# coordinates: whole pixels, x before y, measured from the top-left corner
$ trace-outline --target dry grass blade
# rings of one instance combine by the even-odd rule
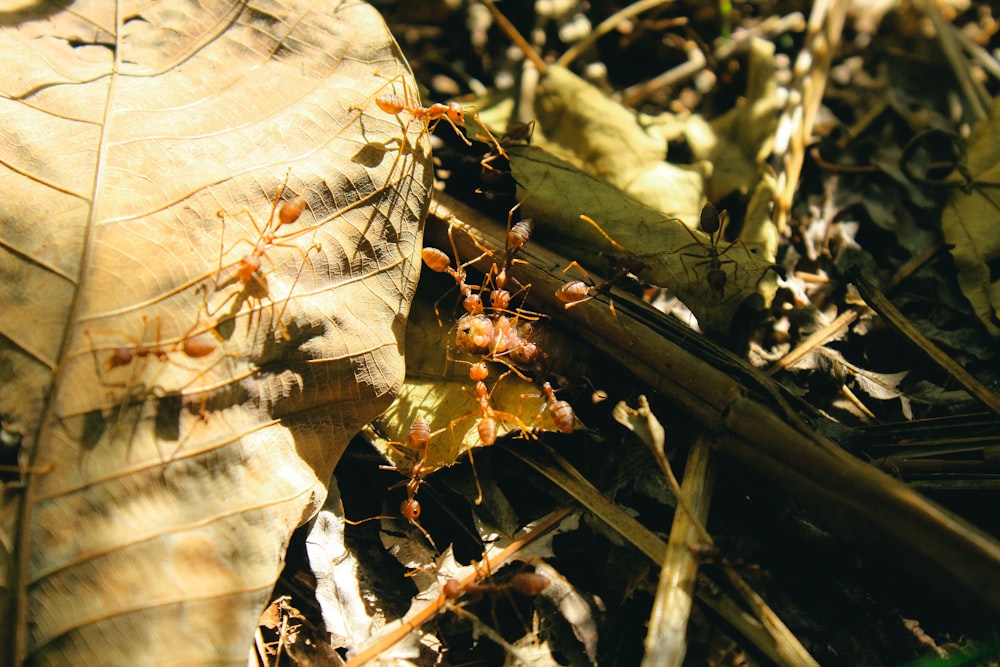
[[[847,276],[856,286],[868,305],[874,310],[895,329],[935,363],[947,372],[973,396],[994,412],[1000,414],[1000,397],[987,388],[925,336],[894,306],[890,300],[858,271],[854,271],[852,276]]]
[[[831,64],[840,39],[849,4],[846,0],[823,0],[814,4],[808,23],[805,43],[795,62],[795,80],[786,110],[783,115],[782,124],[786,129],[780,132],[790,139],[788,145],[776,147],[776,152],[782,156],[782,167],[778,176],[777,208],[775,222],[779,230],[783,229],[791,210],[793,198],[797,188],[813,126],[822,103]]]
[[[668,545],[597,489],[578,471],[550,448],[545,448],[546,455],[514,453],[516,457],[543,475],[573,497],[605,524],[607,528],[614,531],[658,565],[666,564],[671,554]],[[750,642],[779,665],[804,664],[796,661],[786,661],[785,656],[809,655],[796,639],[781,622],[775,622],[776,617],[770,610],[765,614],[768,624],[748,615],[729,600],[723,605],[705,590],[718,590],[713,584],[707,583],[698,593],[699,599],[717,612]],[[683,627],[680,638],[671,632],[670,640],[683,639]],[[650,622],[663,620],[655,617]],[[695,583],[692,577],[691,586]]]

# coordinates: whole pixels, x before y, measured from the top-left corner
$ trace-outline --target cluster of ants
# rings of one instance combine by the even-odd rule
[[[499,423],[514,424],[526,436],[531,430],[519,415],[496,409],[491,402],[491,392],[486,384],[491,363],[500,363],[524,379],[528,379],[520,370],[530,368],[544,355],[534,335],[533,322],[539,317],[512,305],[513,299],[527,288],[522,287],[513,293],[508,289],[509,272],[518,251],[528,243],[534,226],[530,218],[511,223],[515,206],[508,216],[506,246],[502,261],[493,264],[480,285],[468,283],[467,268],[492,255],[487,249],[477,258],[461,263],[449,228],[454,263],[447,253],[438,248],[424,247],[421,258],[430,270],[450,276],[458,288],[464,313],[456,319],[454,344],[458,350],[479,359],[470,363],[469,378],[474,385],[472,392],[479,411],[452,420],[447,428],[453,431],[456,423],[478,416],[476,428],[481,444],[488,446],[496,442]],[[375,103],[383,112],[398,116],[406,112],[411,119],[404,125],[404,133],[414,121],[421,124],[421,134],[432,131],[442,121],[447,122],[466,145],[472,145],[463,132],[468,114],[478,121],[474,114],[455,102],[422,106],[401,79],[397,79],[405,92],[375,95]],[[704,254],[681,253],[685,271],[701,266],[707,266],[706,279],[711,292],[722,300],[728,278],[724,265],[736,262],[723,256],[736,242],[721,244],[723,223],[719,212],[709,202],[702,211],[701,227],[709,236],[708,244],[698,238],[686,225],[678,221],[704,250]],[[589,282],[568,280],[555,294],[567,309],[601,295],[608,295],[614,286],[638,282],[637,274],[646,267],[641,259],[621,246],[587,216],[580,217],[594,227],[624,258],[610,277],[598,285],[576,261],[565,268],[564,273],[574,266],[588,277]],[[412,423],[404,457],[416,460],[409,468],[382,466],[406,474],[406,498],[399,507],[402,516],[434,543],[419,522],[421,508],[417,495],[425,476],[434,469],[427,462],[430,440],[433,435],[426,421],[418,416]],[[508,141],[530,141],[532,124],[514,124],[498,139],[479,122],[492,149],[481,162],[484,176],[499,174],[490,164],[499,158],[507,156],[502,146]],[[576,418],[570,403],[556,398],[555,391],[548,381],[540,385],[545,401],[539,416],[547,409],[557,429],[565,434],[573,431]]]
[[[451,260],[447,253],[435,247],[423,247],[422,259],[430,270],[450,276],[456,283],[464,312],[455,323],[455,347],[461,352],[479,359],[469,363],[469,380],[474,383],[473,395],[479,411],[452,420],[446,428],[453,432],[456,424],[477,416],[476,432],[482,445],[490,446],[496,443],[501,423],[513,424],[525,435],[530,435],[532,427],[519,415],[496,409],[491,402],[492,393],[487,385],[491,363],[503,364],[509,369],[498,379],[497,384],[510,372],[528,380],[522,369],[530,369],[544,354],[535,339],[532,322],[538,316],[511,305],[512,301],[528,288],[522,287],[512,294],[508,289],[509,271],[517,253],[529,240],[532,229],[531,219],[525,219],[508,226],[505,252],[501,264],[493,263],[480,285],[469,284],[467,268],[491,254],[488,250],[478,257],[463,263]],[[430,441],[433,435],[425,418],[417,416],[412,423],[406,445],[407,452],[400,455],[416,460],[408,469],[382,465],[385,470],[395,470],[407,475],[406,496],[400,507],[401,515],[422,533],[433,546],[433,540],[419,522],[422,507],[416,497],[426,475],[434,469],[427,464]],[[570,402],[558,399],[551,384],[546,380],[540,385],[544,402],[534,421],[539,423],[547,410],[558,431],[572,434],[577,420]],[[453,230],[449,228],[452,250],[457,259],[458,253],[452,236]]]

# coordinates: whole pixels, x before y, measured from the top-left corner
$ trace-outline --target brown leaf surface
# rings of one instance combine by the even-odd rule
[[[1000,100],[995,99],[990,110],[990,116],[976,125],[969,139],[967,166],[973,180],[972,187],[967,190],[959,188],[955,189],[942,215],[942,229],[956,266],[959,284],[975,313],[992,337],[1000,336],[1000,279],[996,279],[995,267],[1000,255],[1000,236],[995,228],[1000,202],[996,189],[1000,179]]]
[[[2,241],[0,417],[4,434],[21,437],[22,464],[52,468],[5,485],[0,506],[0,618],[0,643],[10,664],[152,664],[245,663],[253,627],[280,571],[290,532],[321,507],[332,468],[352,434],[387,405],[403,380],[403,329],[419,268],[420,231],[430,192],[429,153],[414,122],[404,143],[402,122],[369,102],[391,77],[398,93],[411,75],[381,19],[369,6],[348,0],[314,10],[308,2],[188,5],[169,1],[131,9],[106,3],[40,6],[5,15],[0,49],[3,71]],[[303,196],[306,204],[299,218],[279,229],[272,202]],[[259,271],[239,273],[246,256],[262,262]]]

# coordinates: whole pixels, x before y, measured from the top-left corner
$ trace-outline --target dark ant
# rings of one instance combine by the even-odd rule
[[[680,253],[682,266],[687,274],[689,265],[684,261],[685,257],[699,259],[689,268],[708,265],[709,269],[706,275],[706,281],[713,295],[721,301],[724,297],[729,275],[721,268],[726,264],[737,265],[736,260],[722,258],[735,245],[739,244],[752,259],[753,255],[740,238],[736,238],[723,247],[719,247],[728,219],[725,211],[719,212],[711,202],[706,202],[700,214],[700,228],[710,236],[707,246],[687,225],[680,224],[702,248],[706,254]]]
[[[530,143],[536,122],[533,120],[527,123],[516,121],[510,121],[504,133],[498,140],[501,147],[515,142],[520,143]],[[494,182],[500,179],[504,172],[494,167],[493,163],[501,157],[506,157],[505,153],[492,148],[480,161],[481,169],[481,178],[486,182]]]

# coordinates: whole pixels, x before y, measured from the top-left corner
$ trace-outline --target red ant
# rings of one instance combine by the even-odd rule
[[[414,453],[420,452],[420,456],[408,470],[395,466],[379,466],[383,470],[393,470],[404,474],[409,473],[409,480],[405,482],[407,498],[400,505],[400,513],[413,526],[418,529],[436,551],[437,547],[430,535],[419,521],[422,511],[420,503],[415,497],[424,481],[424,477],[434,469],[427,466],[426,461],[429,451],[429,443],[432,436],[428,423],[421,417],[416,417],[410,427],[407,445],[410,451]],[[395,449],[390,443],[389,448]]]
[[[465,128],[467,111],[465,107],[454,101],[446,103],[434,103],[426,107],[421,104],[418,95],[413,93],[401,74],[387,81],[379,90],[384,90],[398,82],[402,89],[402,96],[394,92],[376,93],[374,97],[375,104],[384,112],[397,117],[404,112],[410,115],[411,122],[416,121],[422,125],[416,144],[425,133],[433,132],[441,121],[447,122],[452,128],[457,136],[469,147],[472,143],[460,128]],[[487,139],[502,156],[507,156],[500,143],[484,124],[479,120],[473,107],[471,114],[476,123],[487,134]],[[400,150],[395,161],[402,155],[403,142],[400,140]],[[403,126],[405,136],[408,132],[409,122]],[[389,174],[393,173],[397,162],[394,162]],[[352,105],[352,108],[359,109],[363,106]],[[477,139],[483,138],[478,134]]]
[[[605,232],[598,223],[588,216],[582,214],[579,218],[592,226],[610,243],[617,249],[623,252],[624,256],[612,276],[599,285],[595,285],[590,275],[575,259],[562,272],[567,272],[570,268],[575,267],[591,280],[589,284],[582,281],[570,281],[561,286],[555,293],[556,297],[564,303],[564,308],[570,308],[590,300],[599,295],[610,296],[611,287],[628,282],[635,283],[639,281],[638,274],[647,267],[645,263],[637,256],[627,250]],[[617,317],[612,299],[609,305],[612,313]]]
[[[120,334],[131,342],[132,346],[119,346],[113,349],[112,354],[104,360],[105,370],[109,372],[117,368],[130,365],[136,359],[147,359],[152,357],[161,362],[167,362],[170,358],[170,353],[180,351],[188,357],[193,358],[203,358],[213,353],[218,347],[218,343],[208,332],[195,335],[185,335],[181,341],[172,345],[166,345],[161,342],[160,327],[160,322],[157,317],[156,324],[156,344],[149,346],[126,334]],[[85,330],[85,334],[90,338],[92,350],[96,356],[98,348],[94,343],[89,330]],[[148,318],[143,315],[144,329],[148,328]]]
[[[237,299],[236,311],[244,299],[252,297],[254,292],[257,296],[267,293],[266,279],[261,273],[262,259],[266,258],[271,261],[267,254],[272,248],[279,247],[293,248],[303,256],[303,267],[309,262],[308,253],[315,249],[320,249],[320,244],[314,244],[306,251],[299,246],[285,241],[308,230],[300,230],[282,234],[278,232],[298,221],[308,204],[302,195],[296,195],[281,203],[281,196],[286,186],[288,174],[285,179],[276,189],[267,222],[262,228],[251,213],[246,210],[241,211],[249,220],[257,233],[256,243],[243,238],[237,240],[237,244],[244,243],[252,246],[252,250],[237,261],[235,273],[228,280],[215,286],[216,291],[236,282],[244,284],[244,291],[228,295],[218,306],[210,310],[205,303],[206,314],[211,315],[220,311],[230,300]],[[223,235],[219,245],[223,243],[226,218],[226,212],[221,210],[216,213],[223,227]],[[220,246],[219,267],[216,275],[221,275],[223,258],[229,251]]]
[[[546,404],[542,409],[543,411],[547,407],[558,431],[562,433],[568,434],[573,432],[575,425],[576,418],[572,406],[566,401],[556,399],[555,392],[550,383],[546,381],[542,386],[542,390],[546,399]]]
[[[463,587],[458,580],[450,579],[443,584],[442,591],[447,600],[454,600],[464,595],[470,596],[477,599],[485,595],[493,597],[512,592],[528,597],[535,597],[547,588],[551,583],[548,578],[535,572],[521,572],[512,576],[509,581],[501,584],[490,584],[474,582],[468,583]]]
[[[491,253],[484,249],[483,254],[467,262],[458,264],[456,268],[452,266],[451,260],[445,252],[437,248],[425,246],[422,250],[422,258],[427,267],[438,273],[444,273],[450,276],[456,283],[463,298],[463,307],[468,315],[477,315],[483,313],[484,308],[480,294],[473,292],[474,288],[481,291],[481,288],[471,286],[465,282],[467,276],[466,267],[481,260]],[[453,253],[457,259],[458,254],[453,235],[453,227],[449,226],[448,233]],[[443,297],[435,303],[434,309],[439,322],[442,326],[438,305]]]

